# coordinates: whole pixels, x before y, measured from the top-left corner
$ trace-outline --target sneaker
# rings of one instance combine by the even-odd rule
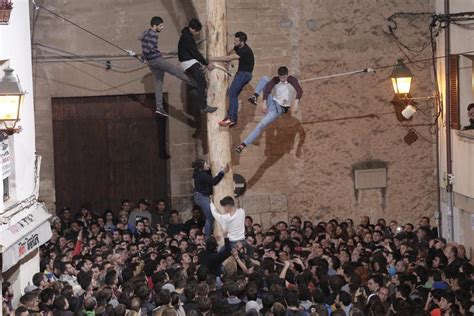
[[[160,115],[165,117],[169,117],[169,114],[162,108],[157,108],[155,112],[155,114]]]
[[[215,107],[207,106],[206,108],[202,109],[201,110],[202,113],[212,113],[216,111],[217,109],[217,107]]]
[[[254,94],[248,98],[248,101],[254,105],[257,105],[258,96]]]
[[[243,153],[241,152],[245,149],[246,145],[243,143],[241,144],[235,148],[235,150],[238,154]]]
[[[218,122],[219,126],[224,127],[230,127],[234,125],[235,125],[235,123],[231,118],[227,117],[223,120]]]

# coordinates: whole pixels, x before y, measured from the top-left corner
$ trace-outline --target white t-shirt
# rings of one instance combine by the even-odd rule
[[[223,214],[219,214],[213,203],[210,204],[212,214],[216,220],[220,223],[223,228],[227,233],[227,238],[232,242],[243,240],[245,239],[245,212],[242,208],[237,209],[235,213],[231,216],[229,213]]]
[[[195,64],[195,63],[199,63],[198,62],[196,59],[193,59],[189,60],[181,62],[181,65],[183,69],[183,71],[185,71]]]
[[[286,82],[281,82],[281,81],[273,87],[273,91],[272,95],[274,100],[284,107],[288,107],[291,106],[291,101],[293,97],[294,92],[294,88],[293,87],[288,81]]]

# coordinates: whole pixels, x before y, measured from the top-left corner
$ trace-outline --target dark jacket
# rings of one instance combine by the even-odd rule
[[[188,27],[185,27],[182,31],[181,37],[180,37],[178,45],[178,58],[180,62],[187,61],[193,59],[195,59],[204,65],[208,65],[207,61],[198,50],[196,43],[193,36]]]
[[[224,176],[224,172],[222,171],[218,173],[214,178],[212,176],[210,171],[202,170],[196,170],[193,175],[194,181],[194,192],[198,192],[204,195],[209,196],[213,193],[213,186],[217,185],[221,181]]]
[[[225,241],[225,245],[224,250],[219,252],[207,250],[207,249],[200,252],[198,256],[200,264],[206,266],[211,273],[217,274],[217,271],[220,271],[220,266],[224,260],[230,256],[231,252],[230,243],[226,237]]]

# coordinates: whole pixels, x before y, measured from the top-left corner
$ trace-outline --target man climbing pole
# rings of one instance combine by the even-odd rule
[[[250,82],[252,78],[252,74],[254,67],[254,55],[252,49],[247,44],[247,35],[243,32],[236,32],[234,38],[234,48],[228,52],[227,56],[209,58],[210,61],[217,62],[230,62],[234,60],[239,60],[238,72],[235,75],[229,90],[229,107],[227,116],[223,120],[218,123],[220,126],[227,127],[227,126],[232,127],[237,123],[238,115],[238,97],[244,86]]]
[[[278,76],[276,76],[271,79],[267,76],[263,76],[258,83],[254,94],[248,100],[256,106],[259,95],[263,92],[262,111],[265,115],[263,118],[255,128],[242,143],[235,148],[235,151],[240,154],[248,145],[252,144],[264,129],[283,114],[288,112],[292,102],[294,91],[296,91],[296,95],[293,108],[293,112],[297,113],[299,110],[299,105],[303,92],[303,91],[298,81],[295,77],[289,75],[287,67],[281,66],[278,70]]]
[[[213,187],[220,183],[225,175],[230,169],[228,164],[223,168],[220,171],[215,177],[212,176],[209,164],[204,159],[198,159],[193,162],[192,166],[194,170],[193,176],[194,182],[194,193],[193,195],[195,203],[201,208],[206,218],[205,221],[205,225],[204,229],[206,238],[211,236],[213,229],[214,217],[212,216],[210,202],[210,197],[213,193]]]
[[[196,82],[201,112],[206,113],[211,113],[216,111],[217,107],[209,106],[207,100],[207,84],[205,75],[202,69],[202,65],[206,66],[208,70],[214,69],[214,65],[210,64],[201,54],[198,49],[195,41],[194,36],[199,34],[202,28],[202,23],[196,18],[190,20],[189,25],[182,30],[178,45],[178,58],[181,63],[183,70],[193,78]]]
[[[166,72],[184,81],[190,85],[194,85],[193,81],[178,67],[168,62],[162,55],[158,48],[158,35],[164,28],[164,20],[160,17],[156,16],[151,19],[150,23],[151,27],[142,34],[139,39],[141,42],[143,56],[147,63],[153,75],[155,83],[156,114],[167,117],[168,114],[164,108],[162,95],[164,74]]]

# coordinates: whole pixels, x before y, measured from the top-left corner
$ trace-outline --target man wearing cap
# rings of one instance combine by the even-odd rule
[[[128,219],[128,223],[131,228],[132,226],[134,230],[135,229],[136,223],[137,221],[142,220],[146,218],[151,222],[152,217],[150,211],[149,213],[148,206],[151,204],[145,199],[143,198],[138,201],[138,207],[131,212]]]

